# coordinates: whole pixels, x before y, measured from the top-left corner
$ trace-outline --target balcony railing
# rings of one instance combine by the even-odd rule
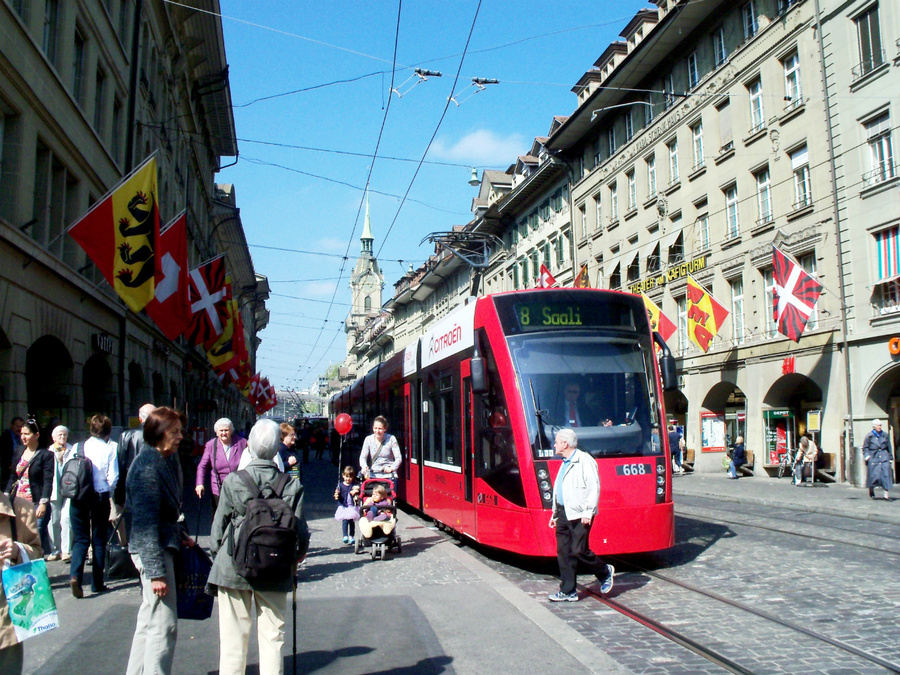
[[[756,221],[756,227],[760,227],[769,223],[773,222],[773,217],[771,213],[765,214]]]
[[[766,123],[765,119],[760,119],[752,123],[747,135],[752,135],[758,133],[766,128]]]
[[[892,162],[883,162],[877,167],[863,175],[863,183],[864,187],[871,187],[892,179],[897,176],[897,166]]]
[[[854,81],[864,76],[885,63],[885,52],[883,49],[877,51],[852,69],[852,80]]]
[[[812,205],[813,202],[811,196],[806,196],[801,198],[793,203],[792,207],[794,211],[799,211],[807,207]]]
[[[803,105],[803,98],[801,93],[795,97],[785,96],[785,100],[786,102],[784,108],[785,113],[789,112]]]

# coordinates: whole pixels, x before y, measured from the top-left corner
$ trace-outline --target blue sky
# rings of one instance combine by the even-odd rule
[[[367,180],[375,250],[385,276],[384,301],[392,296],[394,283],[411,264],[419,266],[433,250],[431,244],[418,245],[427,234],[467,223],[476,189],[468,185],[472,167],[503,170],[528,151],[534,137],[547,134],[553,115],[568,115],[577,103],[571,88],[644,3],[627,0],[616,2],[534,1],[478,0],[329,2],[269,0],[222,0],[221,6],[240,157],[238,163],[216,175],[218,183],[233,183],[256,272],[269,277],[271,323],[261,334],[257,368],[279,388],[306,389],[329,365],[345,358],[344,319],[349,309],[349,274],[359,253]],[[413,67],[442,72],[416,85]],[[471,83],[473,77],[499,79],[478,93]],[[396,37],[396,69],[392,72]]]

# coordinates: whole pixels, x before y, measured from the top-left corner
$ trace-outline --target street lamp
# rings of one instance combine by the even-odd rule
[[[476,167],[472,167],[471,172],[471,177],[468,182],[470,186],[479,186],[480,182],[477,176],[477,171]]]
[[[634,105],[644,105],[648,106],[652,108],[653,104],[649,102],[645,101],[632,101],[630,102],[617,104],[605,107],[600,108],[592,111],[591,118],[591,122],[595,121],[599,113],[609,110],[622,107]]]

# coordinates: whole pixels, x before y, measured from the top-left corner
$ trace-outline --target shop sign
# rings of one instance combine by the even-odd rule
[[[111,355],[113,353],[114,343],[113,338],[109,335],[105,333],[99,333],[91,335],[91,342],[93,350],[96,351]]]
[[[795,356],[788,356],[783,359],[782,368],[782,374],[784,375],[791,374],[795,373]]]
[[[787,451],[793,436],[793,411],[789,409],[777,409],[773,410],[763,410],[765,429],[765,439],[768,465],[774,465],[779,463],[780,455]]]
[[[806,426],[807,432],[821,432],[821,410],[811,410],[807,412]]]
[[[889,341],[889,350],[890,354],[895,356],[900,355],[900,336],[893,336]]]
[[[668,283],[704,269],[707,267],[707,256],[702,256],[680,264],[672,265],[664,272],[656,276],[644,279],[635,284],[629,286],[629,292],[636,294],[648,291],[659,287],[664,286]]]

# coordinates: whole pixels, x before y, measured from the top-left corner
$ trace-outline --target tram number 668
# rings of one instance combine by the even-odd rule
[[[651,474],[651,464],[639,463],[641,464],[627,464],[616,466],[616,475],[630,476]]]

